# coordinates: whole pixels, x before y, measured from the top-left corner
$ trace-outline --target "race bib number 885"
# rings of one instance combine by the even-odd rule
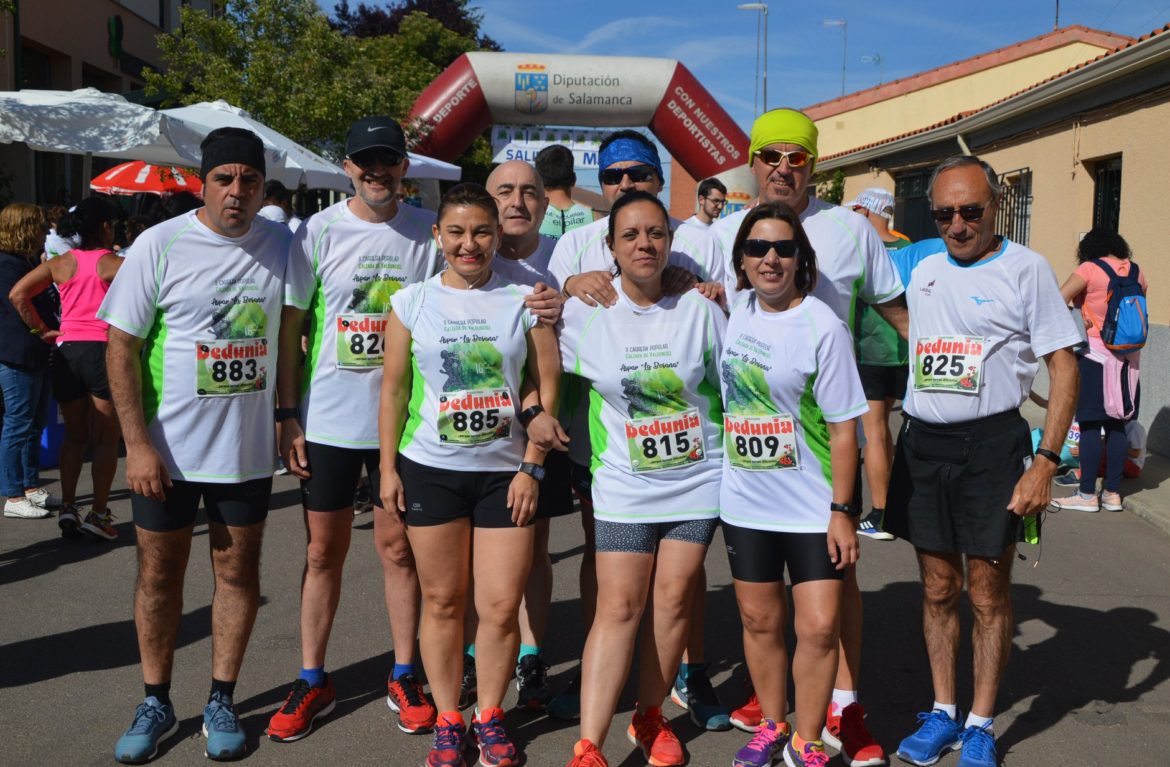
[[[515,416],[515,408],[509,389],[485,389],[467,391],[447,392],[439,395],[439,406],[437,430],[441,444],[456,446],[475,446],[510,437],[512,423]]]
[[[985,338],[970,336],[938,336],[916,339],[914,347],[914,363],[913,382],[915,391],[937,391],[976,394],[980,388],[985,348]]]

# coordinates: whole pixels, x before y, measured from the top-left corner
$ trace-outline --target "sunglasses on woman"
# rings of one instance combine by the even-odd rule
[[[775,250],[779,258],[789,258],[796,257],[798,253],[797,243],[793,240],[780,240],[772,241],[760,239],[747,239],[743,245],[743,252],[745,256],[756,258],[764,258],[770,250]]]

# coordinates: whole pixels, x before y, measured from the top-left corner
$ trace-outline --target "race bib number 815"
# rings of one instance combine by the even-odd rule
[[[703,445],[702,423],[697,408],[690,408],[684,412],[626,420],[626,432],[631,470],[635,473],[659,471],[702,462],[706,457]]]
[[[979,391],[984,357],[985,341],[982,337],[964,336],[940,336],[917,339],[914,346],[914,374],[913,379],[915,391],[937,391],[975,394]]]
[[[196,342],[196,392],[198,397],[221,396],[233,396],[264,391],[267,387],[268,342],[265,338],[253,339],[227,339]]]

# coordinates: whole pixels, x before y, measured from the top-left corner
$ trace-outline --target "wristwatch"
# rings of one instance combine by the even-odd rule
[[[843,504],[832,502],[830,505],[830,511],[841,512],[846,514],[851,518],[856,518],[860,516],[860,509],[854,510],[854,508],[847,504]]]
[[[281,422],[292,419],[299,419],[299,409],[295,407],[280,408],[279,407],[275,409],[275,419],[277,422]]]
[[[544,479],[546,472],[544,466],[531,462],[522,462],[518,468],[518,471],[529,475],[539,482]]]
[[[538,404],[521,411],[518,415],[518,419],[522,426],[526,428],[533,419],[542,412],[545,412],[542,406]]]

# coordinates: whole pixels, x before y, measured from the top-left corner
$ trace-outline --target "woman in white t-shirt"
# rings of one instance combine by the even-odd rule
[[[549,325],[540,325],[523,300],[529,288],[511,283],[492,273],[492,263],[501,234],[496,201],[478,184],[460,184],[444,195],[433,232],[448,267],[441,274],[403,288],[391,297],[392,314],[388,315],[379,424],[381,491],[385,510],[403,514],[422,592],[421,654],[438,713],[429,765],[461,765],[467,729],[457,706],[462,669],[463,620],[470,576],[473,572],[479,626],[475,638],[479,709],[471,724],[482,764],[513,764],[517,754],[504,729],[501,705],[519,648],[518,610],[532,558],[534,517],[545,452],[536,443],[551,444],[559,374],[555,333]]]
[[[787,765],[827,764],[821,735],[837,669],[839,618],[844,570],[858,561],[857,510],[850,508],[857,460],[856,420],[868,410],[848,329],[827,305],[811,295],[818,276],[816,256],[795,212],[783,203],[769,203],[751,210],[734,239],[732,259],[740,290],[752,289],[736,306],[729,321],[720,363],[724,414],[725,444],[719,509],[742,621],[745,657],[764,717],[755,735],[735,757],[735,765],[771,765],[787,747]],[[788,661],[784,632],[789,611],[783,578],[786,566],[792,587],[797,644],[792,664],[796,688],[796,731],[791,733],[785,721]]]
[[[638,680],[638,705],[626,735],[654,765],[684,764],[685,752],[660,710],[677,670],[687,636],[693,590],[718,520],[722,412],[718,394],[718,362],[726,320],[719,306],[694,289],[680,296],[665,295],[662,278],[671,248],[669,217],[661,202],[648,192],[630,191],[614,202],[606,239],[619,272],[612,283],[617,297],[613,307],[589,306],[573,298],[565,304],[560,341],[563,367],[587,382],[596,550],[597,607],[582,659],[580,739],[574,749],[573,767],[601,767],[607,763],[601,751],[631,664],[636,640],[642,648]],[[648,603],[653,611],[638,639],[640,619]]]

